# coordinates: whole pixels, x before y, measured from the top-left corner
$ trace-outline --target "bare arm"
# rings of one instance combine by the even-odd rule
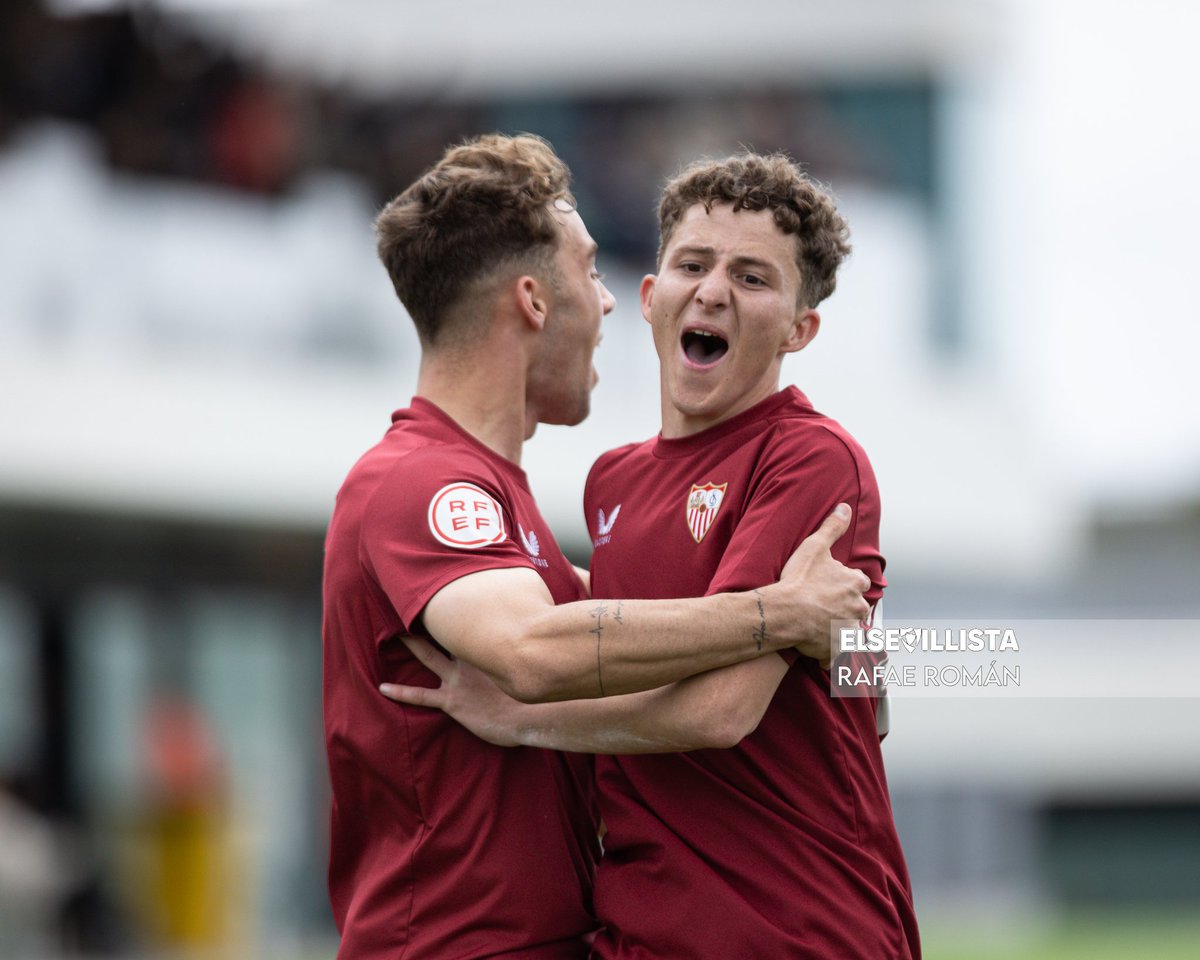
[[[847,529],[850,509],[842,504],[813,535],[804,541],[785,565],[779,582],[752,591],[678,600],[589,600],[555,606],[541,578],[529,568],[512,568],[474,573],[449,583],[429,601],[422,616],[426,630],[449,652],[484,671],[508,694],[524,703],[602,697],[653,689],[690,676],[794,646],[825,662],[829,657],[831,620],[861,620],[869,611],[862,594],[870,585],[866,576],[833,560],[829,549]]]
[[[440,709],[484,740],[502,746],[523,745],[578,752],[624,754],[685,751],[694,749],[731,747],[755,729],[788,667],[778,654],[769,654],[723,669],[700,674],[659,689],[598,699],[527,705],[507,696],[483,673],[462,661],[450,660],[423,639],[405,637],[404,641],[419,660],[443,680],[438,688],[381,684],[384,695],[402,703]]]
[[[584,587],[585,592],[589,597],[591,596],[590,577],[590,570],[574,565],[572,566]]]

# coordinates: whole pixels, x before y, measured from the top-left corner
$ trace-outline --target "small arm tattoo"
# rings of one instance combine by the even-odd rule
[[[760,591],[756,589],[753,591],[756,598],[756,602],[760,620],[759,625],[751,634],[756,642],[758,651],[762,651],[768,638],[768,634],[765,615],[765,609]]]
[[[608,610],[607,605],[604,601],[600,601],[590,612],[595,621],[595,625],[589,632],[595,636],[597,672],[597,678],[600,697],[605,696],[602,674],[601,640],[604,628],[603,619],[607,614]],[[619,620],[619,605],[618,607],[618,622]]]
[[[624,601],[622,599],[617,601],[617,607],[613,614],[614,623],[623,624],[622,611]]]

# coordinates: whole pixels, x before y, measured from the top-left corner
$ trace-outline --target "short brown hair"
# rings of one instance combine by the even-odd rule
[[[433,345],[441,334],[446,312],[455,306],[476,284],[505,265],[549,273],[560,232],[549,205],[558,200],[575,206],[570,190],[570,171],[545,140],[529,133],[513,136],[489,133],[449,149],[439,161],[384,208],[375,221],[378,254],[402,303],[407,309],[424,344]]]
[[[715,204],[730,203],[735,211],[771,209],[778,228],[797,237],[797,262],[801,279],[801,297],[805,306],[814,307],[835,291],[837,269],[850,251],[849,229],[828,192],[808,177],[785,153],[762,155],[746,152],[719,161],[701,160],[688,166],[666,184],[659,207],[660,242],[658,252],[658,268],[673,233],[689,208],[698,203],[710,211]]]

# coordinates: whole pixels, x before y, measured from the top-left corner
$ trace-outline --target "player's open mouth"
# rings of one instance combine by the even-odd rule
[[[709,331],[694,329],[684,330],[681,339],[681,345],[684,355],[692,366],[706,367],[714,365],[726,354],[729,348],[726,339],[720,335]]]

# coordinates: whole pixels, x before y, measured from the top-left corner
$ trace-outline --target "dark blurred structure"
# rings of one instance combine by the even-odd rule
[[[606,253],[644,267],[653,256],[654,206],[658,182],[682,161],[696,158],[691,144],[721,144],[728,153],[745,146],[761,151],[782,150],[803,161],[816,177],[841,183],[866,180],[933,200],[933,81],[825,84],[818,88],[752,88],[722,93],[622,95],[476,102],[407,97],[402,89],[387,97],[368,96],[295,77],[281,78],[214,48],[150,7],[69,18],[51,16],[34,0],[10,0],[0,11],[0,137],[33,118],[57,116],[94,129],[112,166],[135,173],[187,178],[270,195],[286,192],[309,170],[335,168],[359,175],[382,204],[432,162],[448,143],[491,129],[545,131],[570,164],[593,231]]]
[[[1,783],[39,833],[22,827],[47,878],[38,889],[50,941],[33,945],[73,956],[125,955],[148,948],[237,952],[253,925],[251,880],[269,871],[256,858],[244,810],[238,810],[228,783],[229,745],[243,753],[242,764],[265,766],[262,754],[290,750],[278,734],[254,747],[262,734],[253,723],[275,680],[289,688],[282,709],[298,720],[287,729],[305,748],[293,759],[308,772],[305,782],[279,785],[300,810],[301,866],[272,897],[291,905],[295,929],[328,936],[323,883],[325,798],[318,772],[323,764],[318,716],[320,535],[286,530],[25,508],[0,510],[0,639],[27,641],[33,734],[20,769],[0,770]],[[203,673],[221,671],[215,686],[231,691],[227,703],[217,703]],[[0,894],[0,954],[5,954],[4,912],[14,906]],[[213,608],[229,609],[228,621],[210,622]]]

